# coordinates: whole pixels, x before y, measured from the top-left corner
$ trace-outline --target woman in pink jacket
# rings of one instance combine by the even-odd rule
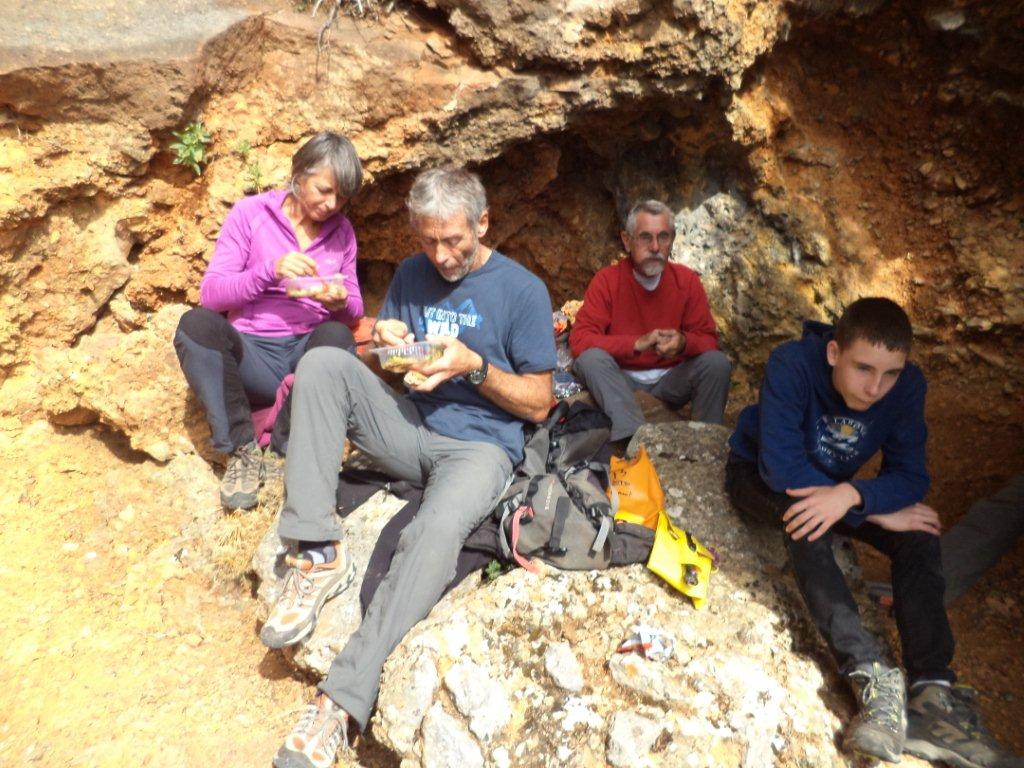
[[[304,144],[292,158],[292,178],[288,189],[270,191],[239,201],[227,215],[201,286],[201,306],[183,314],[173,342],[186,379],[203,404],[212,435],[212,448],[230,455],[220,490],[222,503],[229,508],[251,508],[257,504],[257,492],[267,473],[280,473],[287,447],[289,411],[287,400],[275,423],[266,457],[257,445],[250,408],[273,404],[279,386],[309,348],[330,345],[354,351],[355,343],[349,327],[363,315],[363,303],[356,274],[357,243],[352,226],[341,210],[361,187],[362,167],[351,141],[337,133],[321,132]],[[336,284],[312,296],[290,297],[281,281],[292,278],[336,275]]]

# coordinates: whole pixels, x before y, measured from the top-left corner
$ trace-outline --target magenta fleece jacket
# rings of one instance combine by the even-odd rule
[[[223,225],[200,289],[200,305],[214,311],[226,313],[231,324],[241,333],[275,337],[306,334],[328,319],[350,324],[362,318],[364,308],[356,273],[357,244],[353,229],[347,218],[339,212],[323,222],[320,233],[304,252],[317,263],[319,276],[342,274],[348,293],[347,306],[334,314],[312,298],[289,298],[274,273],[274,263],[285,253],[300,250],[293,228],[281,208],[288,192],[275,190],[240,200],[230,211]]]

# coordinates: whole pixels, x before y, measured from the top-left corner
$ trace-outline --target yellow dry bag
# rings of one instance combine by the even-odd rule
[[[715,565],[716,556],[688,532],[673,525],[665,512],[660,511],[653,545],[647,564],[648,568],[667,582],[674,588],[690,598],[697,609],[703,608],[708,598],[710,574]]]

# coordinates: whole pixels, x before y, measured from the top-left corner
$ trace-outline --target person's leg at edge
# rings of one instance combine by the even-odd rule
[[[320,690],[340,705],[361,727],[365,727],[379,689],[381,672],[386,658],[414,624],[426,616],[436,603],[455,571],[459,551],[467,536],[488,514],[503,490],[513,466],[503,450],[492,444],[454,440],[434,435],[430,441],[434,461],[421,508],[413,523],[404,530],[390,569],[369,606],[362,623],[333,663],[327,678],[320,684]]]
[[[288,372],[294,372],[304,354],[313,349],[326,346],[345,350],[354,354],[356,350],[356,343],[351,330],[344,324],[334,321],[328,321],[318,326],[303,339],[303,343],[297,345],[288,363]],[[286,456],[291,425],[291,402],[292,396],[289,392],[275,420],[271,435],[270,450],[279,457]]]
[[[691,421],[723,424],[725,407],[728,398],[731,369],[731,363],[726,355],[718,350],[711,350],[681,362],[669,370],[651,390],[651,394],[675,408],[679,408],[691,401]]]
[[[1024,474],[1014,476],[993,496],[977,500],[965,515],[941,537],[942,561],[946,584],[945,603],[949,605],[969,590],[1024,534]]]
[[[612,356],[603,350],[591,347],[574,360],[574,370],[599,407],[608,415],[612,422],[610,440],[615,441],[631,437],[644,422],[642,411],[633,394],[633,387]]]

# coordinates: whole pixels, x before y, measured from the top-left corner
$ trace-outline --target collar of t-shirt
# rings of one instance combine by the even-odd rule
[[[659,272],[657,275],[649,277],[642,274],[633,269],[633,275],[636,280],[646,291],[650,292],[655,290],[659,284],[663,274],[663,272]]]

